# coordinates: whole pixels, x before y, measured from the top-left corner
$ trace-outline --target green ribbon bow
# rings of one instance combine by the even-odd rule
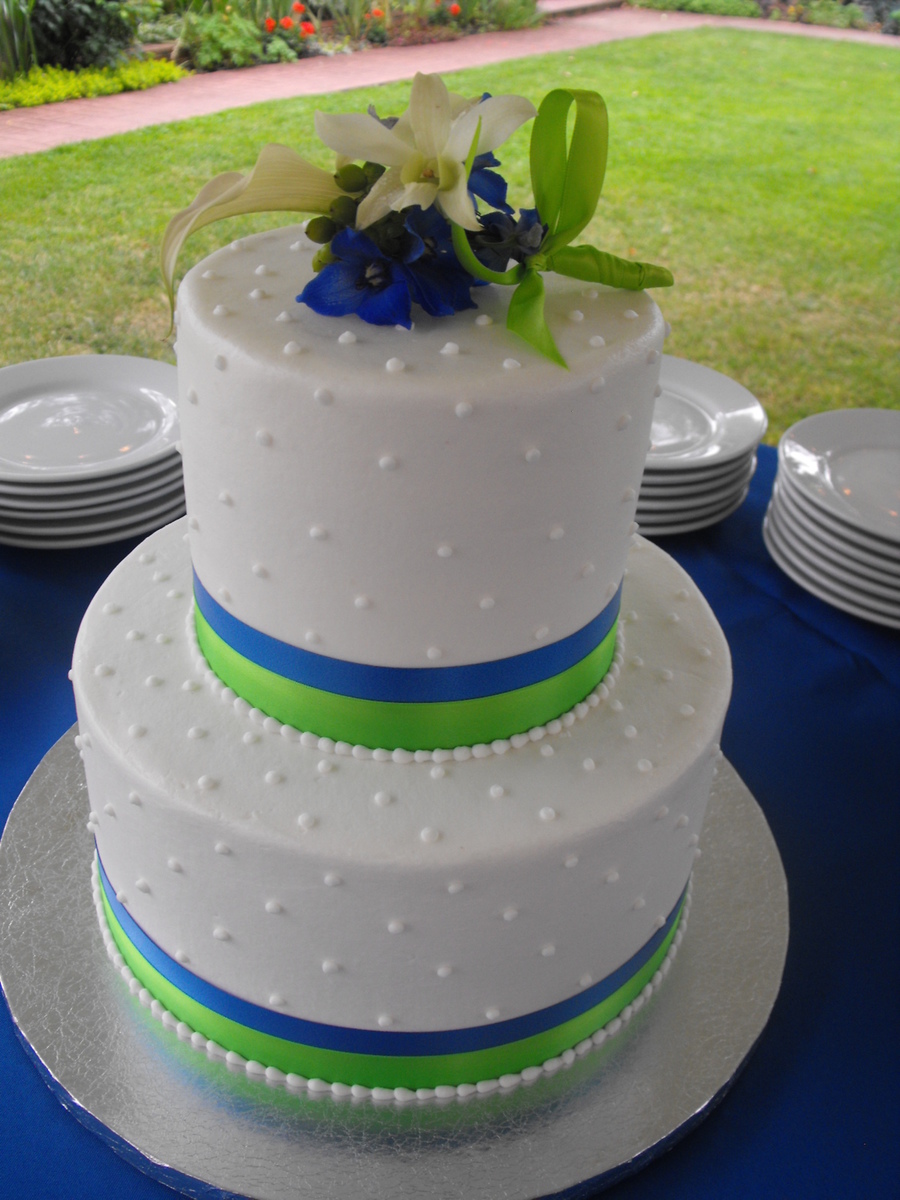
[[[506,326],[551,360],[567,367],[547,325],[544,313],[545,290],[541,272],[547,270],[583,280],[629,290],[673,286],[673,276],[667,268],[622,259],[588,245],[569,245],[592,219],[601,193],[607,161],[608,120],[605,102],[598,93],[579,89],[554,89],[544,98],[534,122],[530,147],[530,164],[532,187],[538,214],[548,229],[537,252],[507,272],[490,271],[477,259],[463,227],[452,225],[453,245],[461,265],[474,276],[498,284],[517,285],[509,306]],[[577,107],[571,139],[567,146],[567,118],[572,103]],[[477,133],[465,167],[471,173]]]

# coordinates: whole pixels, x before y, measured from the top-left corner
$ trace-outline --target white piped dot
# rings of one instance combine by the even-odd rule
[[[388,1014],[382,1014],[378,1016],[377,1021],[380,1028],[390,1028],[394,1023],[394,1018]]]
[[[94,668],[94,675],[98,677],[107,677],[114,674],[114,668],[106,664],[101,664]]]
[[[491,1007],[485,1010],[485,1018],[492,1021],[499,1018],[500,1012],[498,1008],[494,1007]]]
[[[198,778],[197,785],[200,789],[206,791],[216,789],[218,781],[213,777],[205,773]]]
[[[471,403],[464,401],[456,404],[455,411],[457,417],[464,418],[472,415],[473,407]]]
[[[272,993],[269,997],[268,1003],[272,1007],[283,1007],[287,1004],[285,999],[280,993]]]
[[[437,765],[432,768],[430,772],[431,778],[435,780],[443,779],[446,775],[446,771],[443,766]]]
[[[397,357],[392,357],[385,362],[385,367],[388,372],[393,374],[403,372],[406,367],[405,361]]]
[[[340,965],[335,959],[325,959],[322,963],[322,970],[324,974],[334,974],[340,972]]]
[[[263,447],[268,447],[272,445],[274,440],[272,435],[268,430],[261,428],[256,431],[255,438],[257,444]]]
[[[596,766],[595,760],[589,757],[585,758],[582,765],[584,770],[589,772],[594,770]]]
[[[481,327],[485,327],[492,324],[493,320],[491,316],[487,314],[479,314],[474,321],[475,325]]]
[[[569,320],[575,323],[581,323],[584,319],[583,311],[575,309],[570,311],[568,315]]]
[[[334,769],[334,764],[326,759],[322,759],[317,765],[317,772],[321,775],[330,774]]]
[[[218,303],[213,310],[213,315],[221,318],[229,315],[230,311],[227,306]]]
[[[283,912],[283,907],[276,899],[271,899],[266,902],[264,907],[266,912],[271,915],[276,915]]]
[[[452,556],[454,552],[452,546],[443,542],[437,548],[437,555],[442,558],[448,558]]]
[[[403,920],[393,919],[387,923],[388,932],[392,934],[398,934],[405,931],[407,927]]]
[[[225,843],[220,841],[215,844],[214,849],[216,854],[223,856],[231,856],[231,848]]]
[[[332,404],[334,400],[333,392],[326,388],[317,388],[314,393],[314,400],[319,404],[323,406],[328,406]]]
[[[334,872],[329,872],[324,877],[324,882],[326,886],[331,887],[341,886],[343,882],[342,876]]]
[[[269,785],[276,785],[284,782],[284,775],[278,771],[274,770],[271,770],[265,773],[264,778],[265,783]]]
[[[433,661],[441,658],[442,652],[439,647],[432,646],[427,649],[426,654],[428,659]]]
[[[538,814],[540,819],[545,822],[549,822],[555,820],[557,816],[557,812],[553,807],[545,806],[540,809]]]
[[[508,922],[514,920],[518,915],[518,910],[514,907],[508,907],[502,911],[502,915],[503,919]]]
[[[317,819],[312,815],[306,812],[303,812],[297,818],[297,824],[300,829],[307,832],[314,828],[317,823]]]
[[[137,890],[145,894],[149,894],[151,890],[150,885],[146,879],[141,878],[136,881],[135,886]]]
[[[448,884],[448,894],[454,895],[458,894],[463,890],[465,885],[460,881],[453,881]]]
[[[495,601],[493,597],[489,596],[484,596],[479,602],[479,607],[483,610],[487,611],[493,609],[495,605]]]
[[[641,910],[646,906],[646,902],[644,898],[639,896],[635,900],[632,905],[632,909],[637,911]]]
[[[606,384],[605,377],[601,376],[597,376],[591,383],[590,388],[591,393],[596,394],[600,392],[604,389]]]
[[[638,315],[636,311],[632,309],[626,309],[623,314],[624,319],[637,319]]]
[[[305,634],[304,638],[307,644],[315,645],[320,643],[321,639],[318,633],[309,629]]]
[[[188,729],[187,737],[192,740],[197,740],[207,737],[207,729],[197,726],[195,726]]]
[[[216,926],[213,931],[213,936],[216,940],[223,941],[228,941],[232,938],[230,933],[224,926]]]
[[[436,973],[439,978],[448,978],[452,973],[452,965],[444,963],[446,964],[440,964],[436,969]]]
[[[589,340],[589,345],[594,348],[601,348],[605,346],[605,339],[600,335],[593,335]]]
[[[666,805],[662,805],[657,811],[655,815],[655,820],[662,820],[669,815],[669,809]]]
[[[121,606],[113,602],[109,602],[104,605],[102,610],[105,615],[115,615],[121,611]]]
[[[211,280],[216,279],[220,276],[214,270],[210,269],[202,272],[202,278],[206,280]]]
[[[426,827],[421,830],[419,837],[422,842],[428,844],[433,844],[440,840],[442,834],[438,830],[432,827]]]
[[[646,361],[650,365],[654,365],[660,361],[660,354],[658,350],[653,349],[648,352]]]
[[[616,428],[618,431],[622,431],[628,427],[632,419],[630,414],[622,412],[616,422]]]
[[[505,790],[503,786],[498,784],[490,786],[489,793],[490,797],[494,799],[499,799],[505,795]]]
[[[218,594],[221,600],[226,603],[230,603],[232,599],[230,591],[224,587],[220,587],[218,590]]]
[[[359,610],[364,610],[371,607],[371,601],[369,597],[363,594],[355,596],[354,603],[354,607]]]
[[[373,803],[377,806],[382,808],[386,807],[392,803],[393,799],[392,795],[385,791],[377,791],[373,797]]]
[[[214,360],[214,365],[217,370],[221,371],[225,371],[227,367],[227,359],[222,355],[217,355]]]
[[[145,726],[138,724],[133,724],[128,727],[128,732],[129,736],[136,739],[145,736],[147,732],[147,730]]]
[[[520,361],[510,357],[503,360],[503,368],[507,370],[514,370],[521,367]]]
[[[608,884],[612,884],[617,883],[620,877],[618,872],[614,869],[607,872],[605,876],[605,882]]]
[[[378,461],[379,468],[385,471],[392,471],[396,469],[397,465],[397,459],[392,455],[383,455]]]
[[[352,331],[346,330],[340,334],[337,340],[340,345],[354,345],[357,341],[357,337]]]
[[[254,288],[249,294],[250,298],[255,301],[257,301],[268,298],[268,294],[263,288]]]
[[[459,353],[459,346],[457,343],[448,341],[441,349],[440,353],[445,356],[450,357],[457,356]]]
[[[644,773],[648,773],[653,770],[653,765],[651,761],[645,758],[643,758],[638,760],[636,765],[639,772]]]
[[[555,955],[555,947],[552,943],[544,945],[541,949],[541,955],[544,957],[551,957]]]
[[[167,867],[174,873],[182,873],[183,869],[179,860],[173,857],[169,857],[167,860]]]

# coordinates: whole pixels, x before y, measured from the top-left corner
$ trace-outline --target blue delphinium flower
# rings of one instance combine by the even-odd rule
[[[332,316],[355,314],[370,324],[411,326],[411,286],[403,262],[387,257],[369,237],[348,227],[339,232],[332,240],[330,248],[335,260],[324,267],[305,287],[297,299],[320,314]]]
[[[469,289],[478,282],[460,265],[453,248],[450,224],[433,206],[425,210],[415,206],[406,215],[405,226],[410,236],[411,244],[405,258],[405,268],[414,300],[431,316],[448,316],[457,311],[476,307],[469,294]]]
[[[499,161],[490,151],[475,157],[468,182],[468,190],[472,195],[485,201],[491,208],[500,210],[505,213],[512,214],[513,210],[506,200],[508,185],[500,174],[488,168],[501,166]]]
[[[472,247],[477,257],[488,269],[500,272],[506,271],[511,260],[522,262],[539,250],[547,229],[541,222],[537,209],[520,209],[520,215],[518,219],[504,212],[490,212],[480,217],[482,230],[472,237]]]

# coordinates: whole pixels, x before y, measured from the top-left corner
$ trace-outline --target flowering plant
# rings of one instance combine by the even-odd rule
[[[318,312],[334,316],[354,313],[371,324],[410,326],[412,303],[436,318],[475,306],[470,289],[489,283],[514,286],[506,326],[551,360],[566,366],[544,317],[544,271],[550,270],[582,280],[635,290],[674,283],[666,268],[619,258],[588,245],[571,245],[594,215],[604,178],[607,153],[607,113],[597,92],[555,88],[537,110],[523,97],[509,95],[469,99],[449,93],[439,76],[416,75],[409,106],[400,117],[379,118],[374,109],[354,114],[315,113],[316,133],[338,155],[335,174],[314,166],[285,146],[266,145],[250,175],[230,173],[211,179],[191,205],[171,219],[162,247],[162,268],[170,303],[174,304],[174,272],[180,247],[192,231],[213,221],[241,213],[277,210],[312,213],[306,234],[321,246],[313,261],[317,273],[297,298]],[[530,163],[535,206],[514,211],[507,201],[507,186],[493,152],[519,127],[533,118]],[[567,117],[574,104],[575,117],[571,138],[567,138]]]

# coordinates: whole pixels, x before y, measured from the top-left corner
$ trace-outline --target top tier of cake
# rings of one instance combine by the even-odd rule
[[[455,688],[461,668],[499,664],[504,690],[529,681],[519,666],[555,675],[613,627],[649,434],[664,335],[662,315],[647,294],[592,287],[573,279],[548,277],[546,312],[569,371],[542,358],[504,328],[511,289],[491,286],[472,289],[478,308],[436,320],[417,310],[412,331],[319,315],[294,299],[312,273],[312,245],[299,226],[243,239],[207,258],[187,275],[179,291],[177,347],[185,484],[199,608],[220,641],[206,638],[282,677],[298,659],[313,669],[312,687],[340,694],[355,670],[373,691],[364,699],[419,702],[433,683],[435,700],[466,699]],[[234,690],[247,694],[237,667]],[[579,683],[581,699],[598,680]]]

